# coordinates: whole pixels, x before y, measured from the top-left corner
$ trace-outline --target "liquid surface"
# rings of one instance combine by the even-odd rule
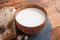
[[[28,8],[21,10],[16,16],[16,21],[20,24],[27,27],[35,27],[40,25],[43,24],[46,18],[46,14],[45,16],[44,12],[39,9],[35,8]]]

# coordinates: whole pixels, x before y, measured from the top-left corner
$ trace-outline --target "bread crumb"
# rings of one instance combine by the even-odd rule
[[[28,36],[26,36],[25,35],[24,40],[28,40]]]
[[[23,35],[18,35],[17,39],[20,40],[23,38]]]

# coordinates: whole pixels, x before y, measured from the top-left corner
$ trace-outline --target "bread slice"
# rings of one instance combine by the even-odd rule
[[[12,25],[14,18],[15,13],[16,11],[15,7],[3,7],[5,8],[1,8],[0,11],[0,27],[3,25],[6,29],[10,27]]]
[[[16,33],[16,32],[14,32],[16,30],[14,28],[12,29],[13,21],[14,21],[14,16],[17,9],[14,7],[4,7],[0,9],[0,36],[4,36],[2,37],[6,36],[8,39],[8,37],[5,33],[9,31],[11,32],[11,29],[12,31],[15,33],[12,34],[13,35],[17,35],[15,34],[13,34]],[[11,36],[11,34],[8,35],[10,35]]]
[[[16,37],[17,35],[16,36],[15,24],[14,24],[10,27],[12,28],[7,29],[4,33],[0,34],[0,40],[10,40]],[[8,31],[7,32],[7,30],[8,30]],[[7,33],[7,34],[6,35],[6,33]]]
[[[10,40],[16,37],[17,36],[16,33],[15,24],[13,24],[10,29],[7,30],[11,32],[10,33],[4,36],[6,37],[2,38],[5,40]]]

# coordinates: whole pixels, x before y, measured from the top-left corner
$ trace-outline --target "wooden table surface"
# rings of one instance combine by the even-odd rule
[[[45,8],[45,9],[47,13],[47,15],[50,21],[51,21],[51,25],[52,29],[54,29],[59,26],[60,26],[60,0],[9,0],[9,2],[1,3],[0,2],[0,7],[5,6],[12,6],[19,7],[25,4],[31,4],[29,3],[34,4],[36,4],[44,8]]]
[[[53,29],[58,26],[60,26],[60,0],[9,0],[9,2],[1,3],[0,2],[0,7],[4,6],[8,5],[6,6],[11,6],[20,7],[22,5],[31,3],[32,4],[36,4],[43,7],[43,9],[44,7],[48,15],[49,20],[50,18],[51,24]]]

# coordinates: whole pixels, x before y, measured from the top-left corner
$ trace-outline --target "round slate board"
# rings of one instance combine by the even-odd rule
[[[41,31],[36,34],[29,35],[28,34],[29,40],[50,40],[50,38],[52,31],[51,25],[49,19],[48,22],[47,21],[46,26],[41,30],[43,31]],[[16,29],[17,35],[28,35],[24,33],[22,31],[17,28]],[[17,38],[13,39],[11,40],[17,40]]]

